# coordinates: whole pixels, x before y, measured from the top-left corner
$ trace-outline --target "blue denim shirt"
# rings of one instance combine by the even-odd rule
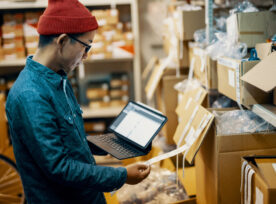
[[[102,192],[109,192],[119,188],[125,183],[127,175],[126,169],[122,167],[116,168],[111,167],[97,166],[86,139],[86,135],[84,129],[81,109],[77,102],[70,84],[65,73],[59,74],[48,68],[32,60],[32,57],[28,57],[25,67],[17,79],[9,93],[6,105],[6,109],[17,166],[21,176],[28,204],[65,204],[76,203],[80,204],[105,203],[105,199]]]

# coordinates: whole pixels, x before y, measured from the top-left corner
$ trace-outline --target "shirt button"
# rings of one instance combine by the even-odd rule
[[[71,120],[71,117],[69,117],[69,120]]]
[[[76,114],[72,115],[75,117],[73,118],[76,118]]]
[[[84,142],[86,142],[86,139],[83,139]]]

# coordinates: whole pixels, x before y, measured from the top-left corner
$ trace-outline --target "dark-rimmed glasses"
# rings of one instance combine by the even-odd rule
[[[91,45],[88,44],[76,38],[71,35],[67,34],[69,38],[70,38],[76,41],[85,46],[85,53],[88,53],[91,48]]]

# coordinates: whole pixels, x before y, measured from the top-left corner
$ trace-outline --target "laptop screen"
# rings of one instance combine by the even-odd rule
[[[145,149],[168,119],[157,111],[153,109],[147,107],[141,104],[133,102],[129,102],[119,115],[113,122],[109,128],[109,129],[130,141],[135,143]]]

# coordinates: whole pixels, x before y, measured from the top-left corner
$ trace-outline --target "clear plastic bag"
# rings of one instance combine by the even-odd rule
[[[275,127],[274,127],[270,124],[251,111],[247,110],[235,110],[231,111],[228,111],[223,113],[221,112],[214,111],[215,117],[216,115],[217,133],[219,135],[230,135],[234,134],[251,133],[269,131],[275,131],[276,129]]]
[[[177,83],[176,85],[175,83],[174,89],[178,91],[179,92],[183,92],[183,93],[187,91],[193,90],[201,86],[201,84],[198,80],[193,78],[194,79],[186,79],[182,81]]]
[[[241,59],[246,56],[247,52],[247,47],[246,43],[236,43],[229,39],[229,37],[226,33],[220,32],[219,32],[215,34],[218,40],[214,43],[209,45],[206,49],[207,53],[210,55],[213,60],[217,60],[220,57],[224,56],[233,58],[237,59]]]
[[[149,176],[145,180],[140,183],[136,185],[129,185],[125,184],[121,189],[117,191],[117,195],[118,201],[122,204],[131,204],[135,203],[137,204],[141,203],[146,204],[154,204],[152,203],[166,204],[171,202],[175,202],[187,199],[188,197],[185,190],[182,186],[177,186],[176,181],[176,173],[159,167],[155,165],[151,165],[151,172]]]
[[[259,11],[252,3],[247,0],[244,1],[240,3],[238,3],[238,5],[234,8],[230,10],[230,15],[237,13],[244,12],[242,13],[251,12],[255,12]]]
[[[220,97],[216,100],[213,102],[212,107],[213,108],[222,108],[233,107],[235,105],[233,101],[227,97],[226,96],[222,96]]]

